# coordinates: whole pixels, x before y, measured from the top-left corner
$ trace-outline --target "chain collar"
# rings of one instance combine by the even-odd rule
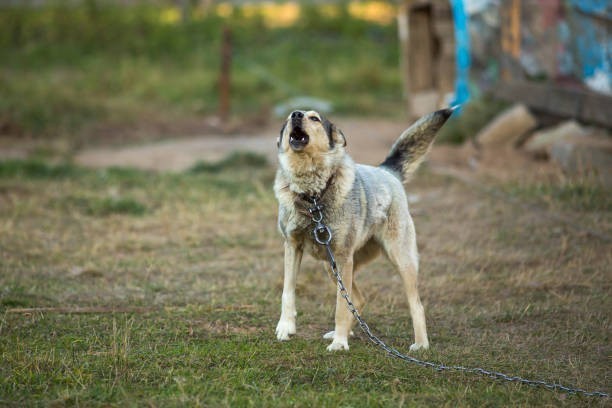
[[[314,238],[317,243],[321,245],[325,245],[329,248],[332,238],[332,233],[329,227],[323,223],[323,206],[319,203],[317,198],[311,195],[312,205],[308,210],[311,219],[315,225],[313,229]]]

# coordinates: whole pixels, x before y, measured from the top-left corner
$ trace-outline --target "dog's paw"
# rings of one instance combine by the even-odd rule
[[[289,340],[290,336],[291,335],[296,333],[296,327],[295,322],[286,321],[284,320],[280,320],[277,325],[276,330],[276,336],[279,341],[285,341]]]
[[[323,339],[333,339],[335,331],[332,331],[328,332],[323,335]],[[351,330],[349,334],[350,336],[354,336],[354,332]]]
[[[429,344],[427,343],[422,344],[420,343],[415,343],[411,345],[409,349],[410,352],[414,352],[420,350],[425,350],[429,348]]]
[[[336,351],[349,350],[348,341],[346,340],[335,340],[327,347],[327,351]]]

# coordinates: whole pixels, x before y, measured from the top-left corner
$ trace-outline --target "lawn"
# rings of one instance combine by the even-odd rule
[[[67,164],[51,165],[34,161],[0,161],[0,406],[304,406],[606,406],[609,400],[557,393],[465,374],[438,372],[389,358],[357,332],[347,353],[328,353],[322,336],[333,324],[334,286],[320,264],[308,258],[298,279],[298,334],[289,342],[279,343],[273,331],[280,312],[283,246],[275,227],[276,206],[271,187],[274,169],[257,158],[236,156],[216,165],[201,165],[183,174],[151,173],[126,169],[91,170]],[[582,233],[455,180],[423,170],[408,188],[421,199],[412,205],[421,251],[421,295],[426,311],[432,348],[414,356],[436,362],[482,368],[589,389],[609,391],[610,271],[612,253],[609,242]],[[358,274],[369,302],[363,314],[377,335],[404,352],[412,342],[412,328],[399,277],[385,260],[378,260]],[[553,203],[576,219],[598,219],[599,228],[610,226],[609,206],[591,206],[592,191],[581,206],[583,190],[572,190],[571,198],[553,191],[523,186],[517,196]]]
[[[78,145],[101,136],[112,137],[112,130],[143,124],[167,128],[181,122],[198,122],[201,130],[204,119],[215,115],[219,108],[219,79],[222,31],[228,27],[232,32],[231,105],[232,119],[255,124],[270,117],[275,105],[300,96],[316,97],[331,102],[335,112],[390,116],[403,114],[400,78],[397,33],[392,6],[377,2],[363,3],[391,9],[391,18],[381,22],[360,18],[347,3],[323,6],[310,4],[294,5],[295,19],[286,23],[282,19],[288,11],[277,5],[231,7],[227,5],[194,10],[191,21],[182,23],[176,19],[178,7],[170,2],[132,2],[130,6],[90,0],[82,2],[51,1],[37,7],[3,6],[0,10],[0,132],[13,135],[64,138]]]

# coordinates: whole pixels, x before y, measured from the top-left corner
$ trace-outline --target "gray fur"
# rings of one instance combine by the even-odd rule
[[[288,120],[279,139],[279,164],[274,187],[279,204],[279,229],[285,240],[285,278],[282,299],[282,309],[276,332],[278,340],[288,340],[290,335],[296,333],[295,284],[303,253],[306,252],[323,261],[327,260],[324,247],[315,244],[312,235],[312,224],[307,211],[309,204],[304,195],[317,195],[324,208],[324,220],[333,232],[332,248],[346,287],[359,311],[366,302],[355,283],[354,272],[383,251],[403,278],[413,321],[415,341],[410,350],[429,347],[424,314],[417,290],[418,260],[415,231],[402,182],[406,168],[413,172],[421,161],[437,131],[444,121],[439,111],[420,120],[403,133],[393,147],[389,156],[399,160],[388,159],[386,165],[377,167],[355,164],[344,150],[344,143],[327,143],[328,135],[323,125],[305,120],[300,124],[311,140],[305,148],[292,149],[288,141],[292,125]],[[327,350],[348,350],[348,337],[354,321],[342,297],[338,294],[336,302],[335,330],[327,335],[333,339]],[[333,137],[337,142],[345,137],[336,129]],[[319,114],[310,110],[305,117]],[[393,168],[392,163],[400,163],[401,168]]]

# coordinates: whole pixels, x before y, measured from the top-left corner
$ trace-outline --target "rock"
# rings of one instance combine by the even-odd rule
[[[537,123],[535,118],[523,104],[517,104],[498,115],[483,129],[479,132],[476,138],[477,144],[484,148],[491,147],[510,147],[516,145],[526,133],[536,127]]]
[[[570,138],[585,136],[588,132],[587,130],[571,119],[553,127],[546,128],[535,132],[525,144],[524,147],[525,151],[533,155],[540,157],[545,157],[549,155],[550,148],[555,142],[569,139]]]
[[[596,177],[605,187],[612,187],[612,140],[609,136],[597,137],[597,135],[588,135],[586,136],[576,136],[557,141],[552,144],[550,150],[550,156],[553,161],[558,164],[567,175],[571,177]]]

